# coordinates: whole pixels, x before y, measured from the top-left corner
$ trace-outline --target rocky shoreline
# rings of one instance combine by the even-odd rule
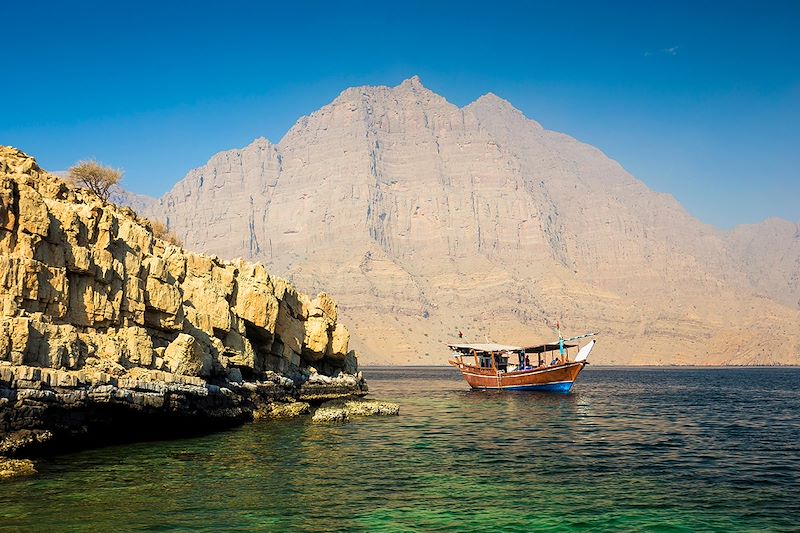
[[[297,291],[288,281],[269,275],[261,265],[239,260],[231,261],[189,252],[154,235],[150,222],[42,171],[33,159],[13,148],[0,147],[0,472],[0,478],[15,470],[29,474],[33,467],[20,458],[109,442],[150,439],[209,431],[255,419],[310,414],[324,402],[346,398],[363,405],[368,388],[358,368],[357,354],[348,348],[349,332],[338,320],[337,303],[324,292],[313,298]],[[376,408],[375,413],[390,413],[393,409]],[[371,409],[363,408],[355,414],[367,414]],[[347,420],[348,414],[332,417]]]
[[[295,376],[294,380],[269,371],[256,381],[228,381],[213,383],[198,378],[155,371],[138,373],[134,376],[116,378],[101,372],[65,371],[18,365],[0,364],[0,410],[5,427],[12,429],[0,443],[0,456],[23,456],[65,447],[74,442],[121,438],[148,425],[149,436],[169,432],[180,434],[194,430],[205,431],[249,421],[255,418],[270,418],[272,412],[291,413],[291,406],[305,404],[309,408],[340,398],[357,398],[367,394],[367,385],[361,375],[321,376],[317,374]],[[115,435],[103,435],[106,430]]]
[[[308,415],[311,422],[346,422],[356,416],[399,415],[399,405],[362,398],[369,391],[361,373],[355,375],[343,374],[333,377],[310,373],[296,375],[293,379],[269,371],[256,381],[225,381],[214,384],[195,377],[158,372],[142,372],[136,377],[116,378],[96,372],[54,370],[0,362],[0,412],[4,426],[9,429],[0,443],[0,479],[36,474],[33,462],[23,457],[37,457],[73,449],[113,443],[201,434],[255,420],[293,418]]]

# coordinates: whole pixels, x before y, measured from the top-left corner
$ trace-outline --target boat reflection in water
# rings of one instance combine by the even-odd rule
[[[565,344],[565,342],[596,335],[588,334],[566,339],[560,337],[558,342],[532,346],[513,346],[490,343],[480,344],[454,344],[448,345],[454,352],[448,363],[459,369],[467,383],[474,389],[536,391],[569,393],[582,369],[588,364],[587,359],[597,340],[592,340],[579,349],[573,360],[569,359],[569,349],[578,347],[578,344]],[[531,362],[532,355],[536,358],[532,366]]]

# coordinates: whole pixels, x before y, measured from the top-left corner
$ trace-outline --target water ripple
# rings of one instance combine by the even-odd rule
[[[572,395],[555,395],[468,391],[458,374],[449,369],[373,369],[366,372],[375,396],[402,403],[401,417],[361,420],[342,426],[315,426],[299,420],[253,424],[213,435],[179,441],[143,443],[87,451],[52,459],[40,464],[41,476],[5,484],[0,498],[0,529],[12,531],[487,531],[794,531],[800,491],[800,371],[789,369],[666,370],[591,368],[584,373]]]

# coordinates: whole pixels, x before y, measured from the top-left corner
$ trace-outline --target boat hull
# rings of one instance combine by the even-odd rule
[[[510,372],[498,372],[491,368],[483,368],[452,362],[450,362],[460,370],[465,380],[473,389],[480,389],[566,393],[570,392],[575,381],[586,363],[582,362],[575,362],[557,365],[550,367]]]

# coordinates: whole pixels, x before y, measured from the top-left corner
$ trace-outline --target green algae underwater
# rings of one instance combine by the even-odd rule
[[[470,391],[454,369],[430,368],[374,368],[364,370],[374,397],[401,403],[400,417],[360,419],[345,425],[311,425],[306,419],[257,423],[201,437],[107,447],[40,460],[36,477],[3,483],[0,493],[0,531],[488,531],[798,531],[796,517],[800,511],[800,369],[639,369],[587,368],[570,395]]]

